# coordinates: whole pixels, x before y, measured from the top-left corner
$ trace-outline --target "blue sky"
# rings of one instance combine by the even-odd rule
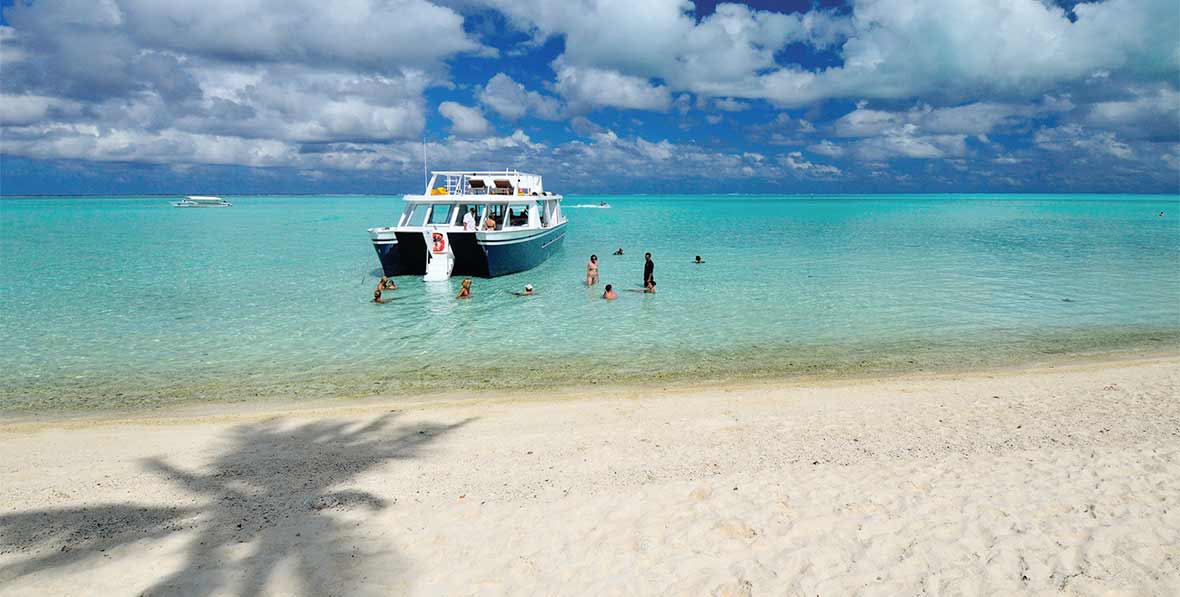
[[[676,0],[372,0],[40,1],[0,0],[0,194],[416,192],[421,186],[423,137],[432,168],[518,168],[545,174],[548,187],[563,192],[1178,192],[1180,173],[1180,7],[1174,0],[1109,0],[1087,3],[1040,0],[895,0],[723,3]]]

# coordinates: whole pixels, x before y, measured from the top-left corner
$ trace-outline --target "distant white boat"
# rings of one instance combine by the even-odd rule
[[[203,208],[208,207],[231,207],[231,203],[219,197],[213,196],[188,196],[181,201],[171,202],[174,207],[192,208],[199,207]]]

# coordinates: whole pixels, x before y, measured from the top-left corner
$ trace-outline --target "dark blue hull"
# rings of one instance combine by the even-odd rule
[[[556,227],[533,231],[515,238],[479,240],[474,232],[448,232],[447,236],[456,261],[451,276],[466,276],[490,278],[528,270],[542,263],[562,247],[565,235],[565,223]],[[396,232],[397,243],[392,245],[374,243],[385,275],[424,275],[426,270],[426,257],[427,249],[422,232]]]

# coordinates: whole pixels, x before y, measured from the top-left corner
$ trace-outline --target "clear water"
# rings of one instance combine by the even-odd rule
[[[365,228],[391,223],[402,206],[399,197],[233,197],[230,209],[173,209],[166,198],[10,198],[0,201],[0,410],[159,405],[189,399],[236,400],[264,396],[345,396],[488,387],[542,387],[571,384],[967,368],[1040,360],[1052,355],[1123,350],[1176,350],[1180,343],[1180,198],[1175,196],[624,196],[566,198],[570,227],[564,251],[533,271],[474,283],[474,299],[455,300],[459,280],[438,286],[403,276],[387,305],[369,303],[379,268]],[[622,291],[614,303],[582,284],[589,254],[600,257],[602,280]],[[644,250],[654,253],[658,294],[629,293],[641,283]],[[534,283],[538,295],[521,299],[508,293]],[[577,208],[607,200],[611,209]]]

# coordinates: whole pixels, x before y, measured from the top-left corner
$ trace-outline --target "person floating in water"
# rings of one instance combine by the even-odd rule
[[[523,292],[512,292],[513,295],[520,297],[534,296],[534,288],[532,284],[526,284]]]
[[[618,256],[620,256],[624,255],[624,249],[620,247],[615,251],[613,255]]]
[[[651,253],[649,252],[645,254],[644,276],[643,281],[643,287],[647,288],[649,282],[654,280],[654,264]]]
[[[464,278],[461,284],[461,289],[456,298],[471,298],[471,286],[472,282],[470,278]]]
[[[385,276],[382,276],[377,286],[378,290],[397,290],[396,283],[391,279]]]
[[[656,284],[654,279],[649,279],[643,291],[645,293],[654,294],[656,290]]]
[[[608,300],[613,300],[617,298],[617,295],[613,288],[611,284],[606,284],[602,298]]]
[[[696,264],[701,264],[706,263],[702,260],[701,256],[697,255],[694,262]]]
[[[382,297],[382,290],[379,288],[374,291],[373,296],[372,302],[375,303],[382,304],[385,302]]]
[[[590,260],[587,266],[586,277],[586,284],[588,287],[596,284],[599,280],[599,268],[596,255],[591,255]]]

